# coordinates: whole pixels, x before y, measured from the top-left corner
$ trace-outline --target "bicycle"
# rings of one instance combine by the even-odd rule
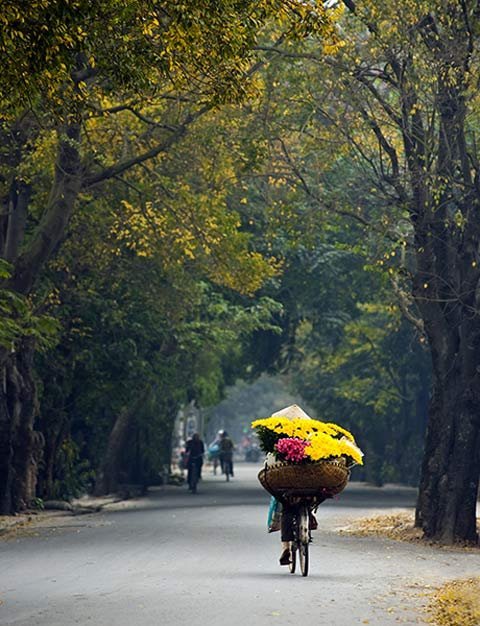
[[[188,480],[189,488],[192,494],[197,494],[197,485],[200,478],[201,462],[203,455],[201,455],[196,457],[192,457],[189,462]]]
[[[294,574],[296,570],[297,558],[297,552],[300,566],[300,570],[303,577],[308,576],[309,568],[309,545],[312,541],[310,527],[310,520],[313,514],[317,509],[320,503],[324,501],[325,497],[319,497],[317,493],[312,492],[312,495],[304,495],[300,496],[287,493],[283,495],[282,502],[288,505],[288,514],[291,515],[291,525],[293,538],[290,544],[290,560],[289,569],[290,573]]]
[[[219,458],[221,458],[222,468],[222,472],[225,474],[226,480],[228,483],[231,475],[233,478],[233,460],[231,456],[227,455],[223,455]]]

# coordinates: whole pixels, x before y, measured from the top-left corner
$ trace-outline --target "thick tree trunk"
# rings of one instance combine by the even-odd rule
[[[94,490],[95,495],[104,495],[117,491],[120,480],[120,474],[122,463],[122,456],[124,451],[128,436],[132,431],[137,415],[152,392],[152,388],[148,385],[134,402],[120,411],[111,431],[103,461],[98,474]]]
[[[37,399],[33,373],[33,356],[34,350],[32,341],[25,341],[19,352],[12,354],[2,369],[3,382],[0,392],[0,425],[1,431],[0,478],[0,510],[4,515],[27,508],[35,497],[38,465],[42,457],[43,441],[42,434],[34,430],[34,422],[37,415]]]
[[[123,455],[128,436],[132,431],[138,414],[155,388],[147,386],[135,401],[121,411],[116,419],[109,437],[107,447],[101,467],[98,474],[94,490],[95,495],[105,495],[116,491],[120,482],[120,472],[122,467]]]
[[[0,514],[7,515],[13,512],[12,498],[13,470],[13,429],[12,418],[7,400],[9,387],[8,369],[5,364],[0,371],[0,375],[1,379],[0,384]]]
[[[102,496],[117,491],[120,480],[120,474],[123,450],[124,450],[128,435],[135,419],[136,411],[130,407],[124,409],[120,412],[110,433],[104,459],[98,474],[94,492],[96,496]]]
[[[11,194],[11,209],[8,213],[7,225],[3,224],[2,248],[0,254],[13,262],[14,271],[6,286],[17,293],[26,294],[30,292],[39,273],[52,254],[64,234],[81,187],[81,172],[79,151],[80,125],[73,122],[59,131],[59,145],[54,179],[49,200],[38,227],[21,253],[27,208],[31,190],[24,184],[12,185]],[[42,452],[43,442],[41,434],[34,431],[33,424],[36,413],[36,396],[32,370],[33,342],[25,339],[11,355],[5,350],[0,351],[0,375],[2,383],[0,390],[0,510],[4,513],[12,513],[27,506],[35,495],[38,462]]]
[[[45,500],[50,499],[54,499],[58,496],[54,492],[54,487],[57,459],[60,447],[66,438],[64,424],[57,425],[57,428],[43,429],[40,422],[40,429],[41,429],[45,440],[42,466],[38,478],[38,484],[37,491],[39,496]]]
[[[97,477],[94,492],[97,496],[113,493],[118,489],[122,455],[126,442],[127,436],[136,413],[130,408],[126,408],[121,411],[116,419],[108,440],[107,447],[102,464]]]
[[[416,524],[424,530],[426,537],[448,544],[458,541],[477,541],[476,520],[476,508],[480,469],[480,382],[477,367],[480,371],[480,349],[477,330],[473,331],[471,319],[468,324],[450,330],[450,338],[442,337],[443,341],[432,346],[433,372],[433,387],[416,515]]]

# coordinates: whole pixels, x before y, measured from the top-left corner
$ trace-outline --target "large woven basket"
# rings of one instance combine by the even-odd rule
[[[315,463],[298,465],[286,463],[278,463],[272,466],[266,466],[258,473],[258,478],[263,487],[270,493],[276,497],[281,497],[286,493],[303,495],[316,493],[326,495],[335,495],[341,492],[348,482],[350,472],[343,459],[337,460],[319,461]]]

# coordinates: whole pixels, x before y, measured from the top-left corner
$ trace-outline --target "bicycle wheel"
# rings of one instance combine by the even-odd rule
[[[291,559],[289,566],[290,573],[295,574],[296,568],[297,552],[300,546],[300,537],[299,532],[301,520],[301,513],[297,510],[294,515],[292,519],[292,523],[293,539],[290,543]]]
[[[300,567],[302,576],[306,577],[308,575],[309,567],[309,543],[301,543],[299,549],[299,555]]]
[[[309,544],[310,540],[309,521],[309,510],[307,505],[303,505],[298,512],[297,524],[298,534],[298,546],[300,566],[301,572],[303,576],[307,576],[309,567]]]
[[[197,485],[199,477],[199,470],[198,466],[195,462],[191,469],[190,489],[192,494],[196,494],[197,492]]]
[[[224,464],[224,468],[227,482],[230,480],[230,476],[233,476],[232,461],[230,460],[226,460]]]
[[[310,539],[309,522],[309,510],[307,505],[302,505],[299,509],[297,516],[297,533],[299,544],[308,544]]]

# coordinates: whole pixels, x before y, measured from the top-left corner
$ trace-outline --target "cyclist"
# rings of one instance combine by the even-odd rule
[[[187,440],[185,451],[188,459],[187,462],[187,479],[189,487],[189,490],[194,491],[196,487],[197,480],[201,478],[201,470],[203,463],[203,457],[205,450],[204,444],[198,433],[194,433],[191,439]]]
[[[281,521],[281,532],[282,552],[279,561],[281,565],[289,565],[291,561],[291,543],[294,539],[293,526],[294,515],[297,513],[298,505],[291,505],[285,502],[282,504]],[[313,530],[317,529],[318,525],[316,518],[312,511],[309,511],[309,529]],[[318,497],[316,502],[319,502]]]
[[[223,430],[219,430],[214,440],[209,444],[208,449],[208,456],[213,465],[213,474],[216,475],[218,466],[220,465],[223,474],[223,469],[220,456],[220,447],[221,437],[223,433]]]
[[[233,477],[233,457],[234,445],[232,440],[228,435],[227,431],[223,431],[220,440],[220,458],[222,466],[223,473],[227,474],[227,479],[229,475]]]

